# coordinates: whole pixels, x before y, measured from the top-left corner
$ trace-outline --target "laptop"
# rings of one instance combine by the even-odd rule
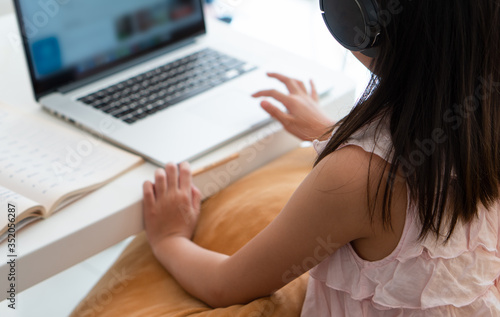
[[[193,160],[232,140],[267,124],[271,118],[259,107],[259,101],[251,98],[251,94],[261,89],[272,88],[283,89],[276,81],[267,79],[265,71],[282,69],[287,75],[291,74],[287,53],[237,33],[227,28],[217,28],[224,31],[208,32],[201,0],[73,0],[67,1],[45,0],[15,0],[16,11],[36,100],[48,111],[119,146],[141,155],[150,161],[161,166],[167,163]],[[312,68],[305,62],[303,72],[325,78],[331,75],[321,67]],[[317,83],[320,94],[330,89],[325,79]]]

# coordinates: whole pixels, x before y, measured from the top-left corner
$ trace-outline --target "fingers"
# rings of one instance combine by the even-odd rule
[[[155,199],[154,192],[153,184],[151,182],[147,181],[143,184],[143,193],[144,201],[143,199],[145,210],[151,210],[154,204]]]
[[[178,168],[176,164],[170,163],[166,165],[165,169],[158,169],[155,173],[155,188],[157,195],[161,195],[166,193],[170,189],[179,189],[184,191],[189,192],[191,186],[192,180],[192,175],[190,170],[190,166],[188,162],[182,162]]]
[[[315,101],[319,101],[319,98],[317,90],[315,85],[313,81],[314,80],[310,80],[311,90],[311,96]]]
[[[190,166],[188,162],[182,162],[179,166],[179,187],[181,190],[189,193],[190,188],[191,190],[192,176]]]
[[[164,169],[157,169],[155,172],[155,183],[154,188],[156,196],[160,196],[165,194],[167,190],[167,186],[166,179],[167,177]]]
[[[166,179],[167,187],[173,189],[177,189],[178,187],[178,169],[176,165],[172,163],[168,163],[165,168],[166,174]]]
[[[291,100],[289,96],[274,89],[270,89],[272,90],[264,90],[256,93],[252,95],[252,96],[256,98],[259,97],[270,97],[275,99],[285,105],[289,104]]]
[[[305,85],[302,81],[297,80],[297,84],[299,85],[301,92],[307,93],[307,89]]]
[[[268,73],[267,75],[272,78],[274,78],[285,84],[290,93],[297,93],[301,91],[301,85],[298,83],[302,83],[299,81],[291,78],[281,74],[275,73]],[[302,88],[302,92],[306,92],[305,85],[303,90]]]
[[[261,103],[261,107],[273,117],[285,126],[287,125],[291,118],[289,114],[283,112],[278,108],[270,103],[271,102],[263,101]]]
[[[198,188],[197,188],[193,185],[192,187],[191,185],[192,203],[192,207],[198,210],[200,209],[201,201],[201,197],[202,197],[201,193]]]

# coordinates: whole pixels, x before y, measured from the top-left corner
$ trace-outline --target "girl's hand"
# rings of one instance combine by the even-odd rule
[[[153,248],[160,242],[170,237],[184,237],[188,239],[192,238],[199,216],[201,201],[201,193],[192,183],[192,177],[189,164],[185,162],[180,164],[178,169],[175,164],[168,164],[165,169],[158,169],[155,173],[155,185],[148,181],[144,183],[143,187],[144,197],[143,204],[145,229],[149,242]]]
[[[303,82],[288,77],[280,74],[270,73],[267,76],[277,79],[286,85],[290,95],[284,94],[276,90],[266,90],[255,93],[252,97],[271,97],[282,103],[288,111],[287,113],[283,112],[268,101],[265,100],[261,102],[261,107],[273,117],[281,123],[287,131],[304,141],[310,141],[320,138],[334,124],[321,109],[318,103],[319,99],[315,86],[311,79],[311,93],[309,94]]]

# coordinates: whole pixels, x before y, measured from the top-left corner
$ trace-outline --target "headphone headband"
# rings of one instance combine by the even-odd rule
[[[379,18],[379,7],[376,0],[320,0],[320,7],[324,21],[331,34],[335,37],[338,42],[346,48],[352,51],[361,51],[362,53],[372,57],[376,54],[375,50],[381,30],[381,26]]]

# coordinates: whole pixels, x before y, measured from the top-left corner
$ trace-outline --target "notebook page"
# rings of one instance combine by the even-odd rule
[[[9,204],[14,204],[16,212],[15,211],[16,223],[30,215],[30,211],[36,216],[41,216],[42,214],[41,206],[29,199],[4,187],[0,186],[0,228],[0,233],[4,232],[7,228],[9,221],[8,212]],[[36,208],[36,212],[32,210]]]
[[[48,210],[53,209],[56,202],[68,194],[104,182],[125,171],[143,160],[139,157],[114,147],[86,133],[67,128],[37,117],[32,117],[15,113],[0,107],[0,184],[13,191],[21,194],[42,205]]]

